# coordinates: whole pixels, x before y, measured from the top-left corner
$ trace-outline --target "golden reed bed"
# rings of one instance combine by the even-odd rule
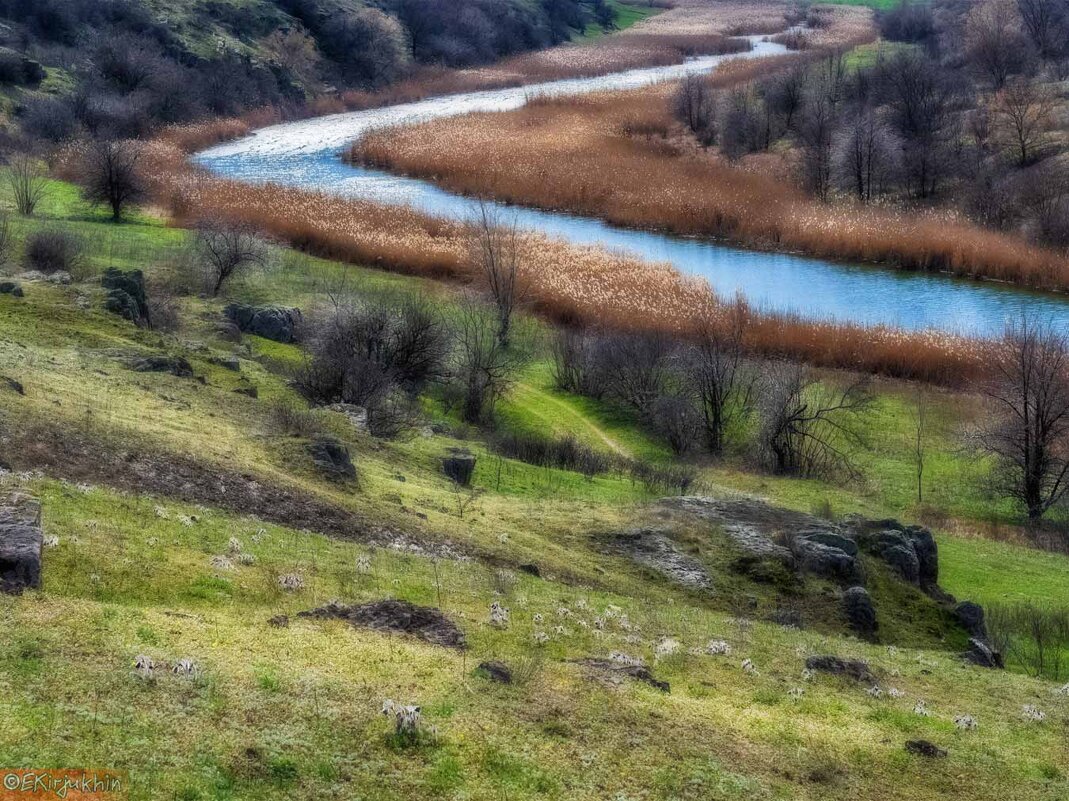
[[[272,185],[254,186],[209,175],[189,163],[188,154],[278,120],[278,114],[269,110],[237,120],[220,120],[168,130],[149,146],[144,163],[157,201],[170,210],[179,224],[191,224],[202,218],[225,219],[249,223],[284,242],[322,256],[415,275],[469,281],[465,226],[408,209],[334,197],[328,194]],[[593,247],[578,247],[534,233],[524,238],[524,277],[537,310],[558,322],[684,333],[700,319],[723,308],[704,280],[684,276],[668,265],[648,263]],[[934,333],[907,333],[891,329],[815,322],[755,313],[749,331],[749,347],[755,354],[804,360],[816,365],[850,369],[951,385],[960,384],[976,374],[979,362],[976,342]],[[698,28],[696,34],[717,36],[744,20],[743,9],[751,9],[751,21],[768,24],[782,15],[781,4],[724,4],[716,27]],[[346,102],[372,106],[434,94],[437,78]],[[573,112],[599,108],[601,98],[566,101],[554,109],[569,124],[577,124]],[[752,60],[735,64],[716,79],[726,83],[744,80],[765,67]],[[645,142],[624,136],[615,143],[614,157],[624,159],[650,151]],[[537,152],[550,134],[532,128],[524,129],[524,145]],[[649,106],[631,106],[624,119],[633,128],[649,116]],[[515,67],[515,61],[492,68],[478,80],[493,81]],[[677,27],[662,35],[691,36],[696,31]],[[536,104],[528,113],[544,114],[545,104]],[[855,25],[845,27],[848,36],[859,36]],[[520,57],[543,64],[542,55]],[[541,66],[524,75],[544,76]],[[857,19],[849,9],[842,18]],[[451,78],[463,84],[469,77]],[[667,14],[653,20],[671,20]]]

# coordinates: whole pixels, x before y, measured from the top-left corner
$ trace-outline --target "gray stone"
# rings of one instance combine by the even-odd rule
[[[926,740],[919,739],[917,740],[910,740],[905,743],[905,747],[906,751],[912,754],[929,758],[944,758],[948,755],[946,750]]]
[[[963,601],[955,606],[954,611],[955,617],[964,630],[973,638],[986,642],[988,638],[984,610],[980,605],[970,601]]]
[[[778,534],[801,528],[812,528],[816,519],[806,515],[776,508],[759,501],[739,500],[721,500],[692,496],[663,499],[659,502],[662,507],[680,511],[719,526],[738,548],[747,555],[778,560],[784,564],[793,567],[795,558],[789,549],[774,542],[772,538]]]
[[[330,410],[344,415],[355,429],[362,432],[368,432],[368,412],[366,408],[361,406],[345,403],[336,403],[326,407]]]
[[[14,392],[19,395],[25,395],[25,389],[22,383],[15,379],[6,376],[0,375],[0,388],[6,388]]]
[[[0,282],[0,294],[9,294],[17,298],[22,298],[24,294],[22,287],[18,283],[11,281]]]
[[[295,342],[302,317],[299,309],[273,306],[258,307],[236,303],[228,305],[224,311],[226,317],[238,327],[240,331],[283,343]]]
[[[329,477],[335,479],[351,479],[356,477],[356,471],[347,448],[339,441],[329,438],[322,438],[308,444],[308,451],[312,457],[315,466]]]
[[[460,486],[470,486],[471,484],[476,464],[476,459],[475,455],[465,450],[457,449],[451,449],[449,453],[442,459],[443,473]]]
[[[39,502],[25,495],[15,494],[0,502],[0,592],[8,594],[19,594],[28,588],[36,589],[41,587],[41,566],[43,538]]]
[[[819,543],[826,546],[838,549],[853,557],[857,555],[858,551],[858,547],[856,542],[841,534],[831,531],[816,531],[801,534],[799,537],[806,540]]]
[[[876,680],[868,664],[860,660],[850,660],[831,655],[820,655],[807,658],[805,667],[810,670],[848,677],[860,682],[868,683]]]
[[[141,326],[149,326],[151,323],[143,273],[139,270],[124,272],[110,267],[101,278],[101,285],[106,291],[105,309]]]
[[[933,535],[928,529],[916,526],[911,526],[906,529],[906,536],[910,539],[919,562],[919,581],[922,588],[929,589],[934,589],[938,587],[939,574],[938,559],[938,548]]]
[[[867,590],[859,586],[849,588],[843,593],[842,602],[842,609],[850,627],[858,636],[868,639],[873,639],[878,629],[878,621],[875,608],[870,595]]]
[[[712,588],[712,581],[705,568],[698,560],[680,551],[664,532],[648,529],[636,529],[614,535],[609,544],[609,550],[626,556],[638,564],[652,571],[660,574],[674,583],[692,589],[707,590]]]
[[[791,542],[797,565],[802,569],[819,576],[844,583],[855,584],[863,582],[864,576],[860,564],[853,556],[838,548],[827,545],[809,538],[797,538]]]
[[[160,356],[150,356],[133,360],[130,364],[130,369],[136,372],[142,372],[165,373],[179,377],[193,377],[192,365],[183,357]]]
[[[512,673],[510,668],[502,662],[498,661],[487,661],[479,664],[477,670],[483,674],[491,681],[504,684],[512,684]]]
[[[969,643],[969,649],[962,654],[962,658],[972,664],[982,667],[994,669],[1003,669],[1005,665],[1001,653],[992,649],[988,644],[976,638],[970,638]]]

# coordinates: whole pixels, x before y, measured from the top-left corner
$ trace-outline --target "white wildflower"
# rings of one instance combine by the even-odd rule
[[[199,668],[191,658],[181,658],[172,667],[172,674],[180,676],[186,676],[192,678],[197,678],[200,674]]]
[[[813,678],[814,674],[812,670],[808,668],[804,668],[801,673],[801,678],[805,681],[809,681]]]
[[[549,642],[549,637],[546,633],[541,631],[534,632],[533,638],[536,644],[541,646]]]
[[[390,699],[386,699],[383,703],[381,712],[384,716],[393,719],[396,733],[400,735],[413,735],[418,732],[421,720],[421,707],[413,705],[405,705],[399,704]]]
[[[883,691],[878,685],[874,685],[866,691],[868,695],[874,698],[878,699],[883,696]]]
[[[155,661],[150,657],[146,655],[139,655],[135,657],[134,666],[134,672],[141,678],[146,680],[154,677],[155,673],[156,665]]]
[[[732,646],[726,640],[711,640],[706,647],[706,652],[711,655],[730,655],[732,652]]]
[[[955,716],[954,721],[956,727],[960,730],[972,730],[978,728],[978,721],[974,716],[967,714],[964,714]]]
[[[916,701],[913,710],[914,714],[925,717],[929,717],[931,714],[924,699],[920,699]]]
[[[757,669],[751,659],[748,658],[742,661],[742,669],[747,675],[755,677],[760,675]]]
[[[888,691],[889,697],[897,699],[904,697],[905,693],[899,689],[895,687],[891,687]]]
[[[801,687],[793,687],[788,690],[788,695],[792,698],[796,700],[800,699],[804,696],[805,690]]]
[[[615,650],[609,654],[609,660],[615,663],[631,667],[636,667],[644,665],[643,660]]]
[[[238,563],[244,566],[249,566],[255,564],[256,560],[255,555],[245,552],[237,554],[236,559]]]
[[[1026,720],[1033,722],[1043,722],[1046,717],[1045,713],[1040,710],[1032,704],[1027,704],[1022,707],[1022,712]]]
[[[362,554],[356,558],[356,569],[359,574],[367,574],[371,572],[371,560],[369,555],[365,554]]]
[[[227,552],[234,554],[240,553],[243,549],[243,545],[241,541],[235,537],[231,537],[228,541]]]
[[[571,615],[571,610],[566,607],[562,607],[557,608],[557,613],[558,617],[566,618]]]
[[[490,625],[501,628],[507,627],[510,621],[510,610],[495,601],[490,604],[490,612],[489,619]]]
[[[304,588],[304,581],[302,576],[295,573],[283,574],[278,576],[278,584],[281,589],[289,591],[298,591]]]
[[[42,543],[45,548],[55,548],[59,546],[60,540],[58,536],[52,535],[44,538]]]
[[[213,569],[222,570],[229,570],[233,569],[233,564],[227,557],[220,555],[215,555],[210,558],[209,563]]]
[[[537,624],[541,624],[544,620],[544,616],[540,613],[535,613],[532,618],[533,622]]]

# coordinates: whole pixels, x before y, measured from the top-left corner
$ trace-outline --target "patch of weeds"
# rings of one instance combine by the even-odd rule
[[[215,576],[200,576],[190,583],[187,593],[190,598],[212,602],[217,602],[227,600],[231,597],[233,589],[232,584],[228,579]]]
[[[557,782],[551,775],[534,765],[524,760],[506,753],[495,747],[490,747],[485,753],[483,759],[483,768],[496,784],[523,791],[544,794],[556,791]]]
[[[427,778],[428,787],[433,791],[436,796],[454,791],[464,784],[463,766],[454,754],[442,754],[435,759]]]
[[[276,694],[281,691],[282,684],[281,680],[271,669],[265,669],[258,672],[257,677],[257,685],[264,691],[271,694]]]
[[[159,638],[155,631],[151,628],[146,626],[137,627],[136,635],[140,643],[151,645],[159,645]]]
[[[752,698],[754,703],[766,706],[775,706],[780,704],[782,700],[782,694],[773,689],[761,688],[754,692]]]
[[[767,797],[759,783],[747,777],[726,770],[714,760],[704,760],[700,762],[691,762],[669,768],[663,768],[657,771],[654,777],[654,784],[661,798],[674,800],[693,799],[697,801],[712,798],[735,799],[756,799]]]
[[[299,777],[300,773],[298,765],[296,761],[290,757],[281,756],[271,758],[268,762],[268,772],[272,780],[280,787],[286,787],[294,785]]]
[[[456,710],[456,705],[454,701],[448,699],[444,699],[426,707],[422,710],[431,717],[447,719],[453,716]]]

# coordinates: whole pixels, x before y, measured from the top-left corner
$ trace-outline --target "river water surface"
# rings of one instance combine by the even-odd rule
[[[523,227],[579,244],[593,244],[634,254],[647,260],[671,263],[682,272],[704,277],[721,296],[742,295],[758,308],[806,317],[872,325],[882,324],[914,330],[931,329],[976,336],[997,335],[1008,321],[1029,310],[1069,328],[1069,297],[1028,291],[1002,285],[789,255],[741,250],[705,240],[616,227],[595,219],[509,205],[504,216]],[[509,111],[523,106],[532,96],[577,94],[603,90],[638,88],[691,73],[711,71],[726,59],[760,57],[784,51],[784,47],[755,38],[751,53],[697,58],[680,65],[632,70],[595,78],[571,79],[516,88],[459,94],[377,109],[345,113],[271,126],[198,154],[194,160],[222,176],[258,183],[273,182],[389,204],[407,205],[435,216],[469,219],[477,212],[479,201],[444,191],[431,183],[346,164],[339,157],[349,144],[372,130],[472,112]]]

